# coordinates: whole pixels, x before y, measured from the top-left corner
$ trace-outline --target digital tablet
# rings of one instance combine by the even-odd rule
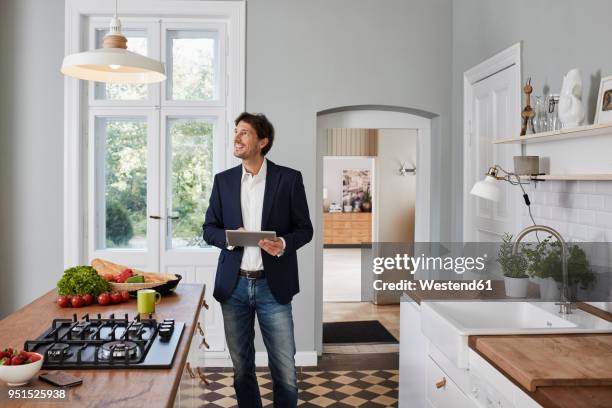
[[[256,231],[234,230],[226,230],[226,239],[229,246],[236,246],[243,247],[254,246],[258,246],[259,240],[264,239],[274,240],[276,237],[275,231]]]

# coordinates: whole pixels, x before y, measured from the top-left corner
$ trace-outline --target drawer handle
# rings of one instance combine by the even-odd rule
[[[201,307],[205,308],[207,310],[209,309],[209,305],[207,303],[205,299],[202,302],[202,303]]]
[[[201,344],[200,342],[199,349],[201,349],[203,347],[207,348],[205,349],[210,349],[210,347],[208,343],[206,342],[205,337],[202,337]]]
[[[446,379],[444,376],[440,381],[436,382],[436,384],[435,385],[437,389],[444,388],[446,384]]]
[[[199,332],[200,336],[204,336],[204,332],[201,326],[200,322],[197,323],[197,328]]]

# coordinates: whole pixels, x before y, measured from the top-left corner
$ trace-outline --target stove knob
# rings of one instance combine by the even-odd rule
[[[162,328],[159,330],[159,334],[162,340],[169,340],[172,334],[172,330],[168,328]]]

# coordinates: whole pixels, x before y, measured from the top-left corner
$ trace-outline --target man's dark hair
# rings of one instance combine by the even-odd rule
[[[274,128],[270,121],[268,120],[266,116],[260,113],[258,114],[253,114],[246,112],[242,112],[235,120],[236,127],[242,120],[247,123],[253,127],[259,140],[267,138],[269,143],[261,150],[262,157],[266,155],[272,147],[274,138]]]

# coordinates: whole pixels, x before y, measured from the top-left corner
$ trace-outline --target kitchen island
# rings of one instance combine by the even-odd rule
[[[147,369],[73,369],[64,371],[83,379],[83,384],[69,389],[67,399],[55,403],[29,400],[8,400],[8,386],[4,383],[0,383],[0,405],[14,407],[46,406],[111,407],[169,407],[173,406],[199,315],[204,295],[204,285],[180,283],[174,293],[164,296],[156,308],[156,313],[152,316],[159,321],[168,318],[185,323],[185,328],[180,340],[171,369]],[[57,294],[54,289],[0,321],[0,347],[14,347],[22,349],[26,340],[36,339],[50,326],[53,320],[58,318],[71,319],[76,312],[79,319],[87,313],[91,315],[102,313],[103,317],[113,313],[118,316],[128,313],[131,318],[137,314],[136,299],[132,298],[128,302],[106,306],[95,304],[80,308],[60,308],[55,302]],[[36,378],[20,389],[57,389]],[[54,371],[44,369],[40,372]]]

